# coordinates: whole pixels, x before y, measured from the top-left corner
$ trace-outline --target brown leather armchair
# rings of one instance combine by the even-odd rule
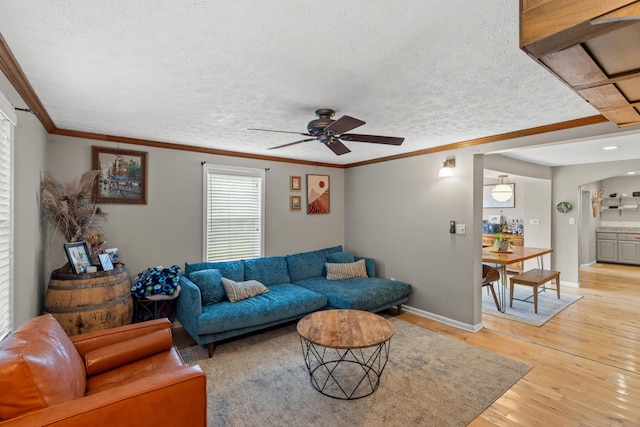
[[[206,378],[200,366],[189,366],[185,364],[176,348],[172,346],[171,323],[165,318],[76,336],[69,338],[56,320],[48,314],[30,320],[18,328],[15,332],[0,343],[0,426],[80,426],[103,425],[116,426],[135,425],[136,427],[170,425],[206,426]]]

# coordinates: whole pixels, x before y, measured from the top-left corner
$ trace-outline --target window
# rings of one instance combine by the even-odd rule
[[[216,261],[254,258],[263,256],[264,225],[264,190],[265,170],[258,169],[234,168],[204,164],[204,253],[203,257],[205,261]]]
[[[13,238],[12,221],[12,149],[13,127],[17,123],[14,109],[10,102],[0,92],[0,340],[6,336],[11,330],[13,321],[12,292],[12,242]]]

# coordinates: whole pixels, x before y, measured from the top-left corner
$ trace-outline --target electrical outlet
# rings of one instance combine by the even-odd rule
[[[571,225],[575,225],[575,219],[576,218],[572,217],[570,218],[569,219],[569,224]]]
[[[466,234],[466,228],[465,224],[456,224],[456,234],[460,234],[462,235]]]
[[[530,225],[539,225],[540,221],[539,219],[530,219]]]

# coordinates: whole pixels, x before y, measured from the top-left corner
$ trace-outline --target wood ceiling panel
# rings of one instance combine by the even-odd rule
[[[599,110],[609,120],[620,126],[640,125],[640,1],[558,0],[521,0],[521,47],[539,62],[570,86],[573,90]]]
[[[620,82],[616,85],[620,91],[626,98],[630,102],[640,102],[640,78],[635,78],[637,79],[628,80]]]
[[[640,70],[640,49],[638,49],[638,43],[640,43],[640,22],[638,22],[587,41],[584,44],[592,56],[608,76],[639,70]]]
[[[562,32],[577,28],[581,31],[575,31],[576,38],[583,31],[577,27],[588,25],[589,21],[613,10],[635,2],[631,0],[610,0],[606,1],[596,0],[555,0],[535,2],[529,2],[521,0],[521,23],[526,30],[521,32],[521,46],[527,46]],[[596,27],[591,31],[597,31]],[[573,42],[577,43],[585,39]]]
[[[599,109],[628,106],[628,101],[613,84],[601,86],[578,91],[578,92],[583,98],[587,100],[595,107]]]
[[[605,110],[601,111],[604,116],[609,120],[615,123],[620,127],[629,126],[633,125],[640,124],[640,114],[634,107],[629,106],[616,109],[609,110]]]
[[[593,83],[605,80],[608,78],[581,45],[577,45],[571,48],[544,56],[540,59],[546,66],[555,71],[556,74],[572,87]]]

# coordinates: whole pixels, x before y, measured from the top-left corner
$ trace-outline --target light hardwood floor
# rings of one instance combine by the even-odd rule
[[[580,294],[584,296],[541,327],[536,327],[489,315],[483,315],[484,329],[476,333],[470,333],[406,312],[399,314],[398,318],[439,333],[531,365],[533,369],[469,425],[472,426],[640,426],[640,267],[605,264],[597,264],[581,270],[581,285],[579,289],[564,287],[561,292]]]

